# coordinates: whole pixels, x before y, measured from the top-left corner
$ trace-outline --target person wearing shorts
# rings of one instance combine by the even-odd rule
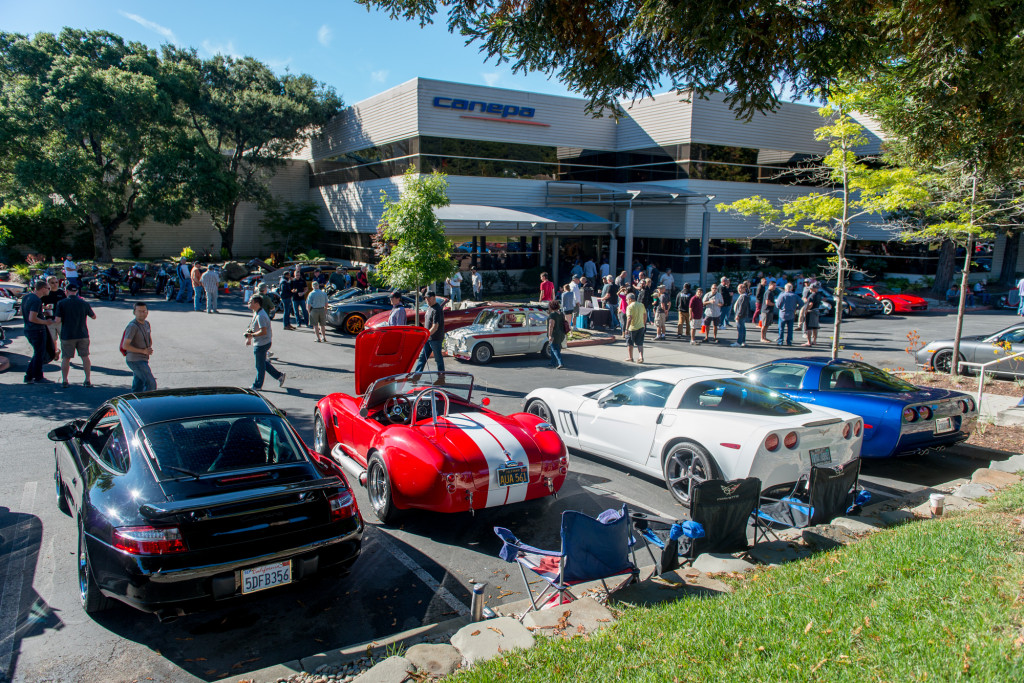
[[[628,361],[633,363],[633,348],[637,346],[638,354],[638,363],[643,363],[643,349],[647,318],[646,308],[638,301],[634,293],[627,294],[626,323]]]
[[[70,359],[76,354],[81,358],[85,375],[84,386],[91,387],[91,364],[89,352],[90,344],[86,318],[96,319],[96,315],[90,305],[79,296],[79,285],[69,281],[66,287],[67,297],[57,303],[54,310],[55,319],[61,323],[60,333],[62,384],[65,388],[69,386]]]
[[[306,306],[310,325],[314,330],[317,342],[326,342],[326,307],[328,300],[326,293],[322,290],[319,282],[315,280],[312,283],[312,289],[306,299]]]

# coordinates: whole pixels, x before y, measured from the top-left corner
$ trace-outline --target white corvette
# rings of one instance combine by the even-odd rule
[[[715,368],[686,366],[646,371],[630,379],[609,385],[579,385],[562,389],[540,388],[527,395],[524,409],[553,424],[567,446],[597,455],[645,473],[663,478],[675,499],[689,506],[692,485],[705,479],[758,477],[764,490],[793,483],[814,464],[843,463],[860,456],[863,428],[862,420],[853,414],[834,409],[799,404],[734,372]]]

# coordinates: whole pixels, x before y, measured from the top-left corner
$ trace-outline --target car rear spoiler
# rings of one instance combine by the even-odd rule
[[[832,418],[815,421],[806,423],[801,426],[805,427],[814,427],[825,426],[839,423],[843,421],[841,418],[835,417],[837,418]]]
[[[343,480],[336,476],[332,476],[323,479],[262,487],[253,490],[223,493],[177,501],[171,501],[160,503],[146,503],[140,507],[140,513],[145,517],[151,519],[159,519],[230,504],[249,503],[288,494],[304,494],[325,489],[338,488],[348,488]]]

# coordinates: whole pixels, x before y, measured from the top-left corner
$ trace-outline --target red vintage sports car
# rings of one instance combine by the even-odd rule
[[[895,313],[903,313],[922,312],[927,310],[928,304],[926,300],[914,295],[896,293],[882,286],[871,284],[847,287],[847,291],[851,294],[877,300],[882,305],[883,311],[887,316]]]
[[[429,333],[422,327],[403,326],[365,330],[356,338],[355,396],[335,392],[319,400],[314,417],[314,451],[335,458],[353,477],[366,485],[375,515],[386,524],[394,522],[402,510],[419,509],[453,513],[511,504],[556,494],[563,485],[568,469],[567,449],[553,426],[533,414],[521,413],[505,416],[471,402],[473,375],[459,372],[410,372]]]

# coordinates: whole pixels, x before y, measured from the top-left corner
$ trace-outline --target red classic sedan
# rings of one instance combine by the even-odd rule
[[[335,392],[319,400],[314,416],[314,451],[332,457],[367,488],[376,517],[386,524],[394,523],[404,509],[421,509],[452,513],[506,505],[552,495],[562,488],[568,469],[567,449],[553,426],[534,414],[521,413],[505,416],[471,402],[473,376],[462,372],[410,372],[429,333],[422,327],[402,326],[365,330],[356,338],[355,396]]]
[[[847,290],[850,294],[877,299],[882,306],[884,314],[922,312],[927,310],[928,304],[926,300],[920,297],[908,294],[900,294],[881,286],[873,284],[850,286]]]
[[[450,302],[446,303],[444,299],[439,297],[437,302],[442,303],[444,311],[445,328],[446,332],[472,325],[483,307],[495,307],[512,306],[512,304],[505,304],[498,302],[473,302],[467,306],[461,307],[457,310],[452,310]],[[390,309],[373,315],[365,323],[366,329],[374,329],[386,326],[390,315]],[[413,325],[413,307],[406,307],[407,323]],[[419,318],[421,325],[427,304],[421,302]]]

